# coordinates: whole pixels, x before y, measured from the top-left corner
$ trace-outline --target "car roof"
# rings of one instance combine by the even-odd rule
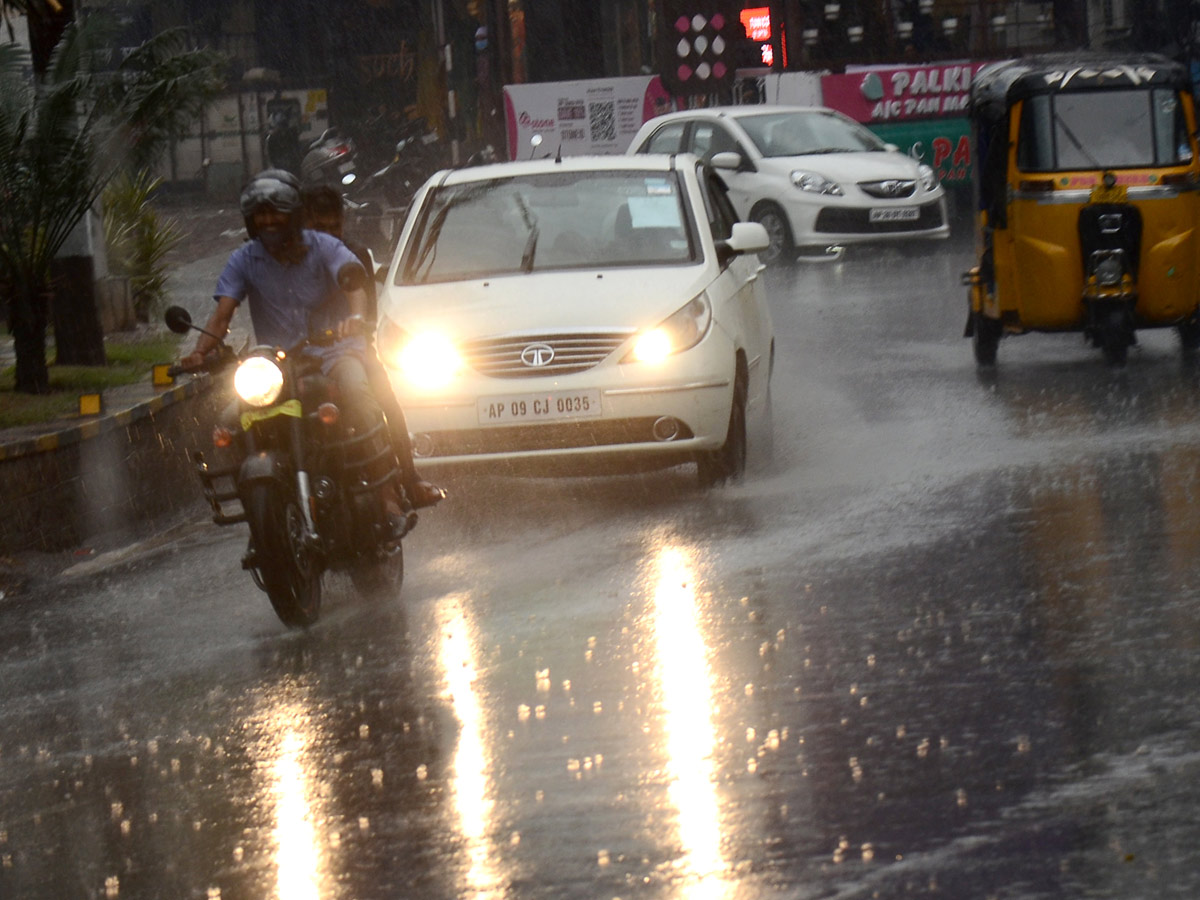
[[[671,154],[644,154],[636,156],[618,155],[591,155],[565,156],[559,160],[548,158],[504,162],[444,171],[435,176],[435,184],[453,185],[493,179],[562,172],[651,171],[667,172],[692,168],[700,161],[691,153]]]
[[[828,107],[766,104],[747,104],[741,105],[715,106],[684,110],[661,115],[649,120],[657,124],[680,119],[709,118],[740,118],[749,116],[784,113],[829,113],[835,111]]]

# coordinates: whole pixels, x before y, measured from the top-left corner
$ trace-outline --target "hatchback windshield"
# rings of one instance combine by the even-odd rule
[[[843,152],[887,150],[885,143],[866,128],[836,113],[828,112],[790,112],[782,113],[740,116],[736,119],[765,158]]]
[[[1173,90],[1136,88],[1032,96],[1024,102],[1018,146],[1018,164],[1023,171],[1043,171],[1160,166],[1190,162],[1191,154],[1181,105]]]
[[[475,182],[436,189],[425,202],[397,276],[397,284],[441,282],[560,269],[685,264],[695,259],[694,234],[676,173],[644,171],[607,171],[599,172],[557,172]]]

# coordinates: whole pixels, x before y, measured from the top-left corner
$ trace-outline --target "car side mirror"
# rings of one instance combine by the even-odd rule
[[[767,249],[770,244],[770,239],[765,227],[759,222],[738,222],[733,224],[730,238],[717,242],[718,255],[723,264],[735,256],[746,253],[756,253]]]
[[[720,170],[739,171],[743,166],[743,159],[742,154],[736,151],[723,151],[715,154],[711,157],[710,164],[713,168]]]

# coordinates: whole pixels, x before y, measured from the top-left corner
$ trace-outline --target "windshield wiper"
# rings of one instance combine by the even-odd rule
[[[1054,120],[1078,152],[1096,169],[1102,169],[1107,168],[1099,163],[1091,153],[1086,149],[1067,124],[1055,110],[1054,115]]]
[[[464,191],[452,196],[436,214],[426,233],[417,259],[406,268],[406,276],[420,284],[426,280],[420,274],[423,267],[426,271],[426,278],[436,258],[436,252],[440,233],[451,210],[469,200],[473,200],[494,189],[495,185],[487,184],[479,187]]]
[[[521,271],[527,273],[532,271],[539,233],[539,227],[536,219],[522,194],[516,192],[514,199],[520,209],[525,224],[529,230],[529,234],[523,252],[521,260]]]

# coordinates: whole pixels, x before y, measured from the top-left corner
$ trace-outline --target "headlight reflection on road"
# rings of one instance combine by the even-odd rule
[[[714,754],[717,743],[711,716],[712,698],[708,653],[700,628],[696,589],[697,573],[689,553],[677,547],[665,546],[659,550],[653,591],[656,670],[665,712],[665,748],[669,778],[668,795],[678,814],[679,839],[685,853],[680,865],[681,874],[696,881],[685,893],[690,898],[713,898],[725,896],[731,886],[723,879],[728,867],[722,853],[719,801],[717,796]]]
[[[476,673],[475,652],[471,639],[472,626],[464,613],[465,597],[447,597],[439,616],[441,638],[438,656],[460,729],[453,764],[451,789],[460,831],[467,846],[469,862],[467,884],[473,896],[503,895],[503,886],[496,868],[495,850],[488,837],[493,824],[494,803],[490,781],[491,759],[484,714],[475,687]]]
[[[319,880],[324,856],[317,840],[312,804],[313,790],[305,767],[304,754],[310,744],[310,737],[302,730],[306,723],[301,715],[287,717],[287,723],[280,726],[281,738],[277,757],[272,768],[274,778],[276,863],[277,869],[277,897],[292,900],[316,900],[320,897]]]

